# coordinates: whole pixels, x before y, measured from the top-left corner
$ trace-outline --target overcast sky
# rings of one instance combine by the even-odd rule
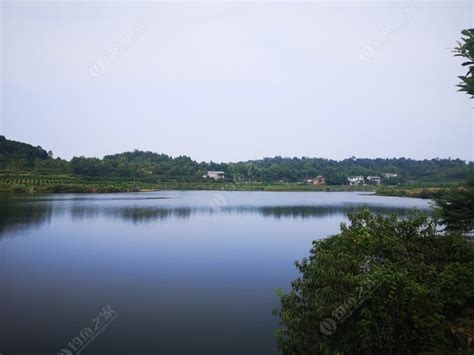
[[[188,155],[197,160],[236,161],[277,155],[322,157],[340,159],[351,157],[404,157],[417,158],[449,157],[474,160],[472,100],[456,91],[457,76],[464,74],[460,58],[453,58],[451,52],[463,28],[473,27],[473,1],[447,1],[333,2],[198,3],[64,2],[1,2],[2,79],[0,132],[8,138],[38,145],[68,159],[75,155],[96,156],[136,149],[147,150],[174,155]]]

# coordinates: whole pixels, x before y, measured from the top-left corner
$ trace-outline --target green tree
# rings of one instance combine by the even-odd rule
[[[366,208],[349,215],[350,225],[342,224],[340,234],[314,242],[309,258],[297,263],[301,276],[293,282],[291,290],[285,294],[281,293],[281,308],[276,311],[282,321],[277,337],[279,349],[285,354],[414,354],[430,350],[453,351],[467,347],[467,339],[462,330],[471,322],[474,302],[474,245],[466,240],[459,232],[442,233],[437,228],[437,222],[417,212],[402,221],[393,216],[372,215]]]
[[[474,229],[474,177],[471,178],[463,189],[452,189],[442,195],[435,200],[436,204],[439,209],[441,220],[448,230],[460,230],[464,232],[472,232]],[[460,56],[469,60],[461,65],[468,67],[468,73],[464,76],[460,76],[462,83],[458,85],[461,89],[459,90],[466,92],[472,99],[474,96],[474,29],[467,29],[462,31],[463,37],[455,50],[455,56]]]
[[[439,209],[440,218],[441,222],[445,225],[447,230],[459,230],[468,233],[474,231],[474,177],[462,188],[452,188],[437,198],[435,200],[436,205]]]
[[[461,42],[458,42],[458,46],[454,49],[455,55],[467,59],[462,65],[468,68],[468,73],[464,76],[458,76],[462,81],[458,86],[460,87],[460,91],[466,92],[472,98],[474,98],[474,29],[466,29],[461,32],[464,37],[461,38]]]

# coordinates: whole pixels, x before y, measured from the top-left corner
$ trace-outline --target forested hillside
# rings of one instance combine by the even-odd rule
[[[317,158],[291,158],[277,157],[234,163],[197,162],[186,156],[172,157],[165,154],[159,154],[151,152],[137,151],[108,155],[101,159],[95,158],[75,157],[69,161],[54,157],[40,147],[10,140],[0,135],[0,167],[2,174],[29,173],[44,175],[53,174],[63,174],[81,177],[139,179],[147,181],[202,181],[202,176],[209,170],[221,170],[225,172],[227,181],[276,182],[299,182],[320,175],[324,176],[327,184],[334,185],[346,184],[348,175],[374,175],[381,176],[385,173],[395,173],[398,177],[383,180],[384,184],[415,183],[435,183],[440,184],[460,182],[467,179],[473,172],[474,163],[467,164],[459,159],[445,159],[415,160],[403,158],[383,159],[365,159],[351,158],[340,161]]]
[[[436,182],[441,183],[449,181],[462,181],[473,169],[473,163],[467,164],[461,160],[440,159],[424,160],[420,161],[402,158],[395,159],[363,159],[351,158],[339,161],[317,158],[290,158],[274,157],[261,160],[217,165],[212,168],[219,168],[232,174],[246,176],[253,180],[272,181],[278,181],[282,180],[292,182],[299,181],[319,175],[323,175],[328,184],[337,185],[347,183],[347,176],[358,175],[364,176],[373,175],[383,176],[384,173],[397,173],[397,178],[387,179],[383,182],[390,184],[422,182]]]
[[[48,158],[48,153],[40,147],[35,147],[29,144],[8,140],[4,136],[0,136],[0,169],[27,170],[33,168],[38,161],[45,160]]]

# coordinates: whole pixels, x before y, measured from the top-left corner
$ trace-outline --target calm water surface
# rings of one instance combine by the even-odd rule
[[[96,194],[0,195],[0,351],[1,355],[22,354],[75,354],[74,349],[82,348],[83,354],[277,354],[273,333],[279,322],[270,311],[279,304],[274,292],[278,288],[288,289],[290,281],[298,275],[293,262],[307,255],[312,241],[338,232],[340,223],[346,220],[346,213],[362,205],[381,213],[397,212],[403,215],[413,208],[427,209],[429,204],[427,200],[372,196],[349,192],[250,192],[165,191],[148,193]],[[100,314],[104,307],[109,307],[113,311]],[[85,339],[91,339],[92,332],[95,337],[87,346]]]

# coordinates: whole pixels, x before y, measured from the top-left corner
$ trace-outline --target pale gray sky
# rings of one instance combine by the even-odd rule
[[[9,138],[52,149],[56,155],[68,159],[75,155],[96,156],[136,149],[150,150],[175,156],[185,154],[197,160],[232,161],[274,156],[310,156],[340,159],[348,157],[409,157],[413,158],[452,157],[474,160],[472,102],[467,95],[456,92],[457,76],[464,74],[460,59],[453,58],[451,52],[463,28],[473,27],[473,1],[452,1],[290,2],[231,3],[97,2],[1,2],[2,81],[0,133]]]

